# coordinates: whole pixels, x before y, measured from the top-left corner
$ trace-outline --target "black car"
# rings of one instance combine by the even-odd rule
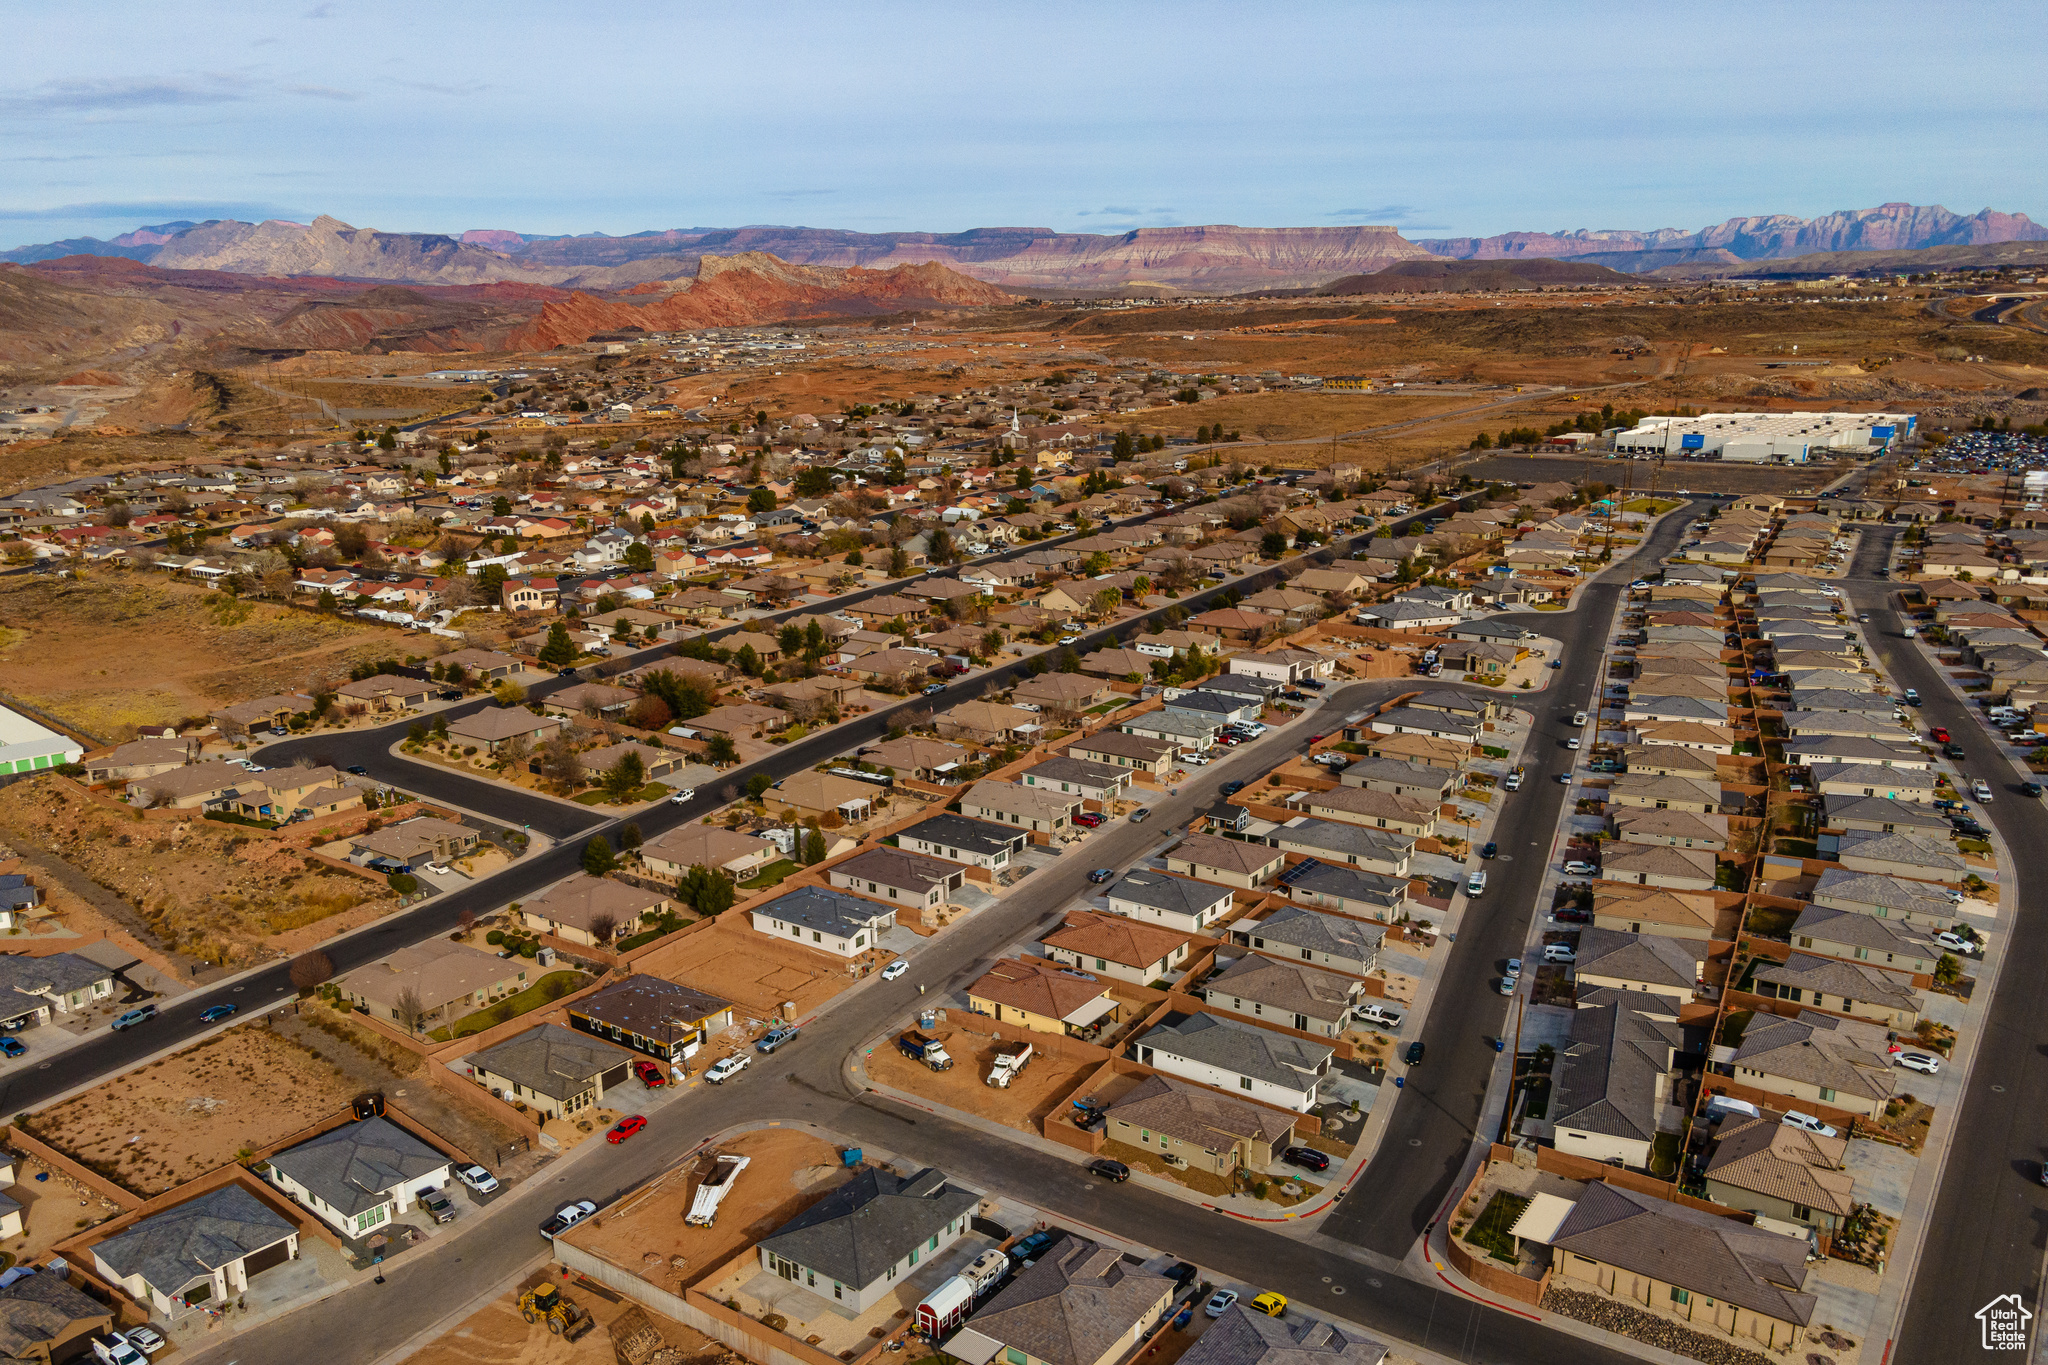
[[[1498,842],[1490,841],[1480,849],[1480,858],[1485,859],[1491,859],[1496,857],[1498,850]]]
[[[1130,1173],[1128,1166],[1121,1162],[1106,1158],[1099,1158],[1088,1163],[1087,1169],[1092,1173],[1114,1182],[1122,1182],[1128,1180]]]
[[[557,670],[557,677],[573,677],[577,675],[577,670],[572,667],[562,668]]]
[[[1240,780],[1234,780],[1221,785],[1220,794],[1224,796],[1233,795],[1245,787],[1245,782]]]
[[[1281,1160],[1287,1164],[1318,1172],[1326,1171],[1331,1163],[1331,1158],[1326,1154],[1311,1148],[1296,1146],[1290,1146],[1283,1151]]]
[[[1199,1270],[1191,1264],[1183,1261],[1177,1263],[1163,1273],[1166,1277],[1175,1281],[1180,1290],[1185,1290],[1199,1275]]]
[[[1407,1065],[1412,1066],[1419,1065],[1423,1059],[1425,1049],[1424,1044],[1421,1040],[1414,1040],[1405,1048],[1404,1059]]]
[[[1942,750],[1944,756],[1953,760],[1963,760],[1967,758],[1966,752],[1961,745],[1952,742],[1945,745]]]
[[[2031,798],[2037,798],[2041,796],[2043,789],[2041,784],[2029,781],[2021,784],[2020,789],[2023,794]]]
[[[363,765],[351,765],[345,770],[351,774],[361,776],[367,776],[367,768]]]

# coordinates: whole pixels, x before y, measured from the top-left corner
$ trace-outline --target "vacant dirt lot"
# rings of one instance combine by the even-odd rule
[[[258,1025],[247,1025],[116,1078],[70,1100],[29,1116],[25,1125],[32,1134],[139,1195],[154,1195],[220,1166],[245,1150],[254,1150],[283,1139],[346,1106],[357,1089],[329,1060]]]
[[[937,1073],[903,1055],[892,1043],[877,1047],[863,1060],[871,1078],[882,1084],[1028,1132],[1039,1132],[1039,1120],[1075,1088],[1100,1062],[1036,1050],[1021,1076],[1007,1089],[985,1085],[1000,1032],[1003,1043],[1032,1038],[1011,1028],[985,1032],[969,1025],[950,1021],[929,1032],[943,1040],[955,1066]],[[993,1023],[976,1018],[973,1024]]]
[[[393,653],[395,636],[361,623],[256,603],[236,603],[222,594],[149,572],[85,569],[80,580],[28,576],[0,580],[0,688],[111,743],[132,737],[134,726],[200,715],[227,702],[305,687],[316,680],[346,681],[351,662]]]
[[[537,1271],[410,1357],[418,1365],[616,1365],[611,1328],[635,1309],[660,1331],[665,1347],[677,1354],[659,1358],[650,1365],[678,1365],[685,1360],[700,1365],[740,1359],[726,1348],[681,1323],[654,1315],[598,1286],[571,1281],[561,1286],[572,1301],[592,1314],[597,1326],[578,1341],[570,1344],[550,1333],[545,1322],[525,1323],[517,1306],[522,1292],[550,1278],[545,1270]]]
[[[795,1004],[794,1018],[803,1018],[851,984],[841,959],[775,940],[744,926],[711,925],[636,963],[636,969],[720,996],[735,1003],[738,1022],[769,1017],[787,1001]]]
[[[850,1176],[833,1145],[810,1134],[781,1129],[761,1129],[741,1135],[677,1166],[570,1235],[570,1241],[667,1290],[694,1283],[743,1248],[793,1216]],[[712,1150],[746,1156],[750,1162],[722,1204],[713,1227],[692,1227],[684,1223]]]
[[[41,777],[0,788],[0,834],[17,846],[54,854],[138,909],[149,930],[167,947],[217,964],[249,959],[280,944],[274,939],[351,911],[350,924],[388,912],[396,904],[372,881],[310,861],[264,831],[195,818],[181,822],[139,821],[102,807],[56,777]]]

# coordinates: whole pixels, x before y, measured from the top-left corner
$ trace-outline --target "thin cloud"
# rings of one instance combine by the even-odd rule
[[[826,197],[843,193],[839,188],[812,188],[810,189],[791,189],[765,192],[764,197],[776,199],[788,199]]]
[[[389,84],[426,93],[461,98],[473,97],[491,88],[487,82],[473,80],[457,83],[441,83],[413,80],[402,80],[387,78]]]
[[[1426,210],[1404,204],[1387,204],[1373,207],[1340,209],[1323,215],[1327,218],[1350,224],[1385,224],[1416,231],[1447,231],[1449,225],[1416,221]]]
[[[334,16],[336,6],[331,3],[322,3],[315,6],[305,14],[306,19],[323,20]]]
[[[172,106],[213,105],[246,99],[246,89],[237,88],[220,79],[205,84],[161,79],[101,79],[50,81],[34,89],[0,96],[0,106],[25,112],[96,112]]]
[[[265,204],[162,200],[77,203],[43,208],[0,208],[0,221],[17,222],[57,221],[62,222],[88,221],[134,223],[150,223],[181,219],[202,220],[212,218],[264,218],[289,216],[289,211]]]
[[[362,98],[358,93],[333,87],[310,85],[293,85],[286,87],[287,92],[314,98],[345,102],[352,102]]]

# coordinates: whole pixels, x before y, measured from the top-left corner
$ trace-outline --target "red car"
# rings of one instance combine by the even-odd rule
[[[645,1059],[633,1061],[633,1072],[645,1087],[656,1088],[666,1085],[668,1081],[667,1075],[657,1063]]]
[[[646,1116],[634,1115],[623,1119],[606,1133],[607,1142],[615,1145],[621,1143],[647,1126]]]
[[[1087,828],[1094,828],[1106,824],[1106,817],[1099,813],[1093,812],[1080,812],[1073,817],[1074,823]]]
[[[1943,727],[1932,727],[1931,734],[1932,740],[1937,743],[1946,743],[1950,741],[1950,733]]]

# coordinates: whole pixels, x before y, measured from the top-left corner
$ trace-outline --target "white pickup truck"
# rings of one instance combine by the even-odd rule
[[[1403,1015],[1378,1003],[1370,1003],[1354,1011],[1355,1018],[1360,1022],[1397,1030],[1403,1020]]]

